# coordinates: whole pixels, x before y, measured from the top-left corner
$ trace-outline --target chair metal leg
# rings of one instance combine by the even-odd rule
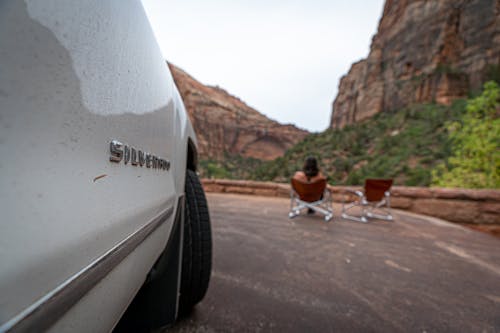
[[[364,216],[358,217],[346,214],[347,213],[342,213],[341,216],[345,219],[354,221],[358,222],[367,223],[368,221],[366,217]]]
[[[390,213],[386,215],[378,214],[372,212],[368,212],[367,215],[368,217],[373,218],[381,219],[383,220],[392,221],[393,219],[392,215]]]
[[[305,202],[300,200],[297,195],[292,192],[291,195],[291,201],[289,215],[288,213],[289,218],[293,218],[300,215],[300,211],[307,208],[312,210],[320,214],[324,215],[324,221],[329,222],[333,217],[333,211],[330,194],[325,192],[325,193],[322,199],[315,202]]]
[[[386,195],[386,198],[374,205],[373,205],[367,213],[367,216],[371,218],[375,218],[389,221],[393,221],[393,217],[391,213],[389,195]],[[379,211],[383,213],[375,213],[374,210],[378,210]]]
[[[358,202],[351,203],[346,205],[344,201],[342,211],[342,215],[341,213],[342,218],[358,222],[367,223],[368,221],[365,214],[366,210],[365,204],[364,206],[361,201],[356,201]],[[362,212],[361,216],[348,215],[350,214],[346,213],[351,209],[355,207],[359,207],[360,205],[362,208]]]
[[[386,220],[393,221],[393,217],[391,213],[390,202],[390,191],[385,192],[384,197],[380,202],[368,202],[367,199],[363,193],[359,191],[355,191],[345,190],[348,192],[357,195],[358,200],[348,204],[346,204],[344,196],[341,216],[345,219],[366,223],[368,222],[368,218],[374,218]],[[350,209],[358,206],[362,206],[362,211],[361,216],[348,215],[348,212]]]

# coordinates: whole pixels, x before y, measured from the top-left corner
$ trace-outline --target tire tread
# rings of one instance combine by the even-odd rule
[[[195,172],[187,169],[185,190],[186,194],[185,207],[184,239],[180,298],[179,314],[183,315],[189,312],[192,307],[203,299],[207,291],[210,279],[211,270],[212,248],[212,242],[209,212],[204,190]]]

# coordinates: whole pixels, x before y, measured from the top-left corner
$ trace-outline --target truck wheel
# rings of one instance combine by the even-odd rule
[[[208,288],[211,272],[212,244],[210,220],[207,202],[202,186],[195,172],[187,169],[185,185],[185,207],[184,230],[181,281],[179,305],[179,316],[188,314],[195,305],[202,300],[205,295]]]

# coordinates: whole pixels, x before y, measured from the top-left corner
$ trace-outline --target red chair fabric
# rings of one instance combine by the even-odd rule
[[[293,178],[291,180],[291,185],[294,190],[299,196],[300,200],[308,202],[313,202],[317,201],[321,199],[326,187],[327,183],[326,179],[320,179],[314,182],[303,182]]]
[[[384,198],[385,192],[389,190],[393,183],[393,179],[365,179],[365,195],[368,202],[380,201]]]

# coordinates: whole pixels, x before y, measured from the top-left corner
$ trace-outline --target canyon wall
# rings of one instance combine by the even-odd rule
[[[386,0],[378,31],[373,38],[368,57],[352,65],[348,73],[340,81],[338,94],[333,104],[330,128],[339,128],[363,120],[383,111],[391,111],[416,103],[434,102],[449,105],[455,98],[466,97],[470,91],[477,91],[486,80],[499,76],[500,60],[500,0]]]
[[[286,150],[304,138],[309,133],[292,125],[283,125],[266,117],[237,98],[218,87],[205,86],[179,68],[169,64],[174,79],[185,104],[188,113],[198,138],[200,157],[221,160],[226,153],[265,160],[271,160],[283,155]]]

